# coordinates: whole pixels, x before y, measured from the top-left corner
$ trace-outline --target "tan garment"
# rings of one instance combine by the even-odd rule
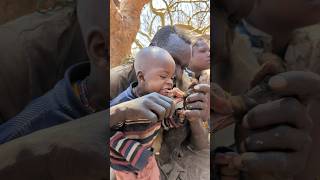
[[[165,180],[195,180],[193,179],[202,180],[209,180],[210,178],[210,151],[208,150],[195,151],[190,148],[191,147],[186,146],[182,146],[181,151],[179,156],[176,154],[172,154],[170,160],[167,162],[163,164],[159,165],[161,170],[162,179]]]
[[[133,63],[129,63],[127,64],[123,64],[119,66],[115,67],[110,70],[110,98],[111,100],[118,96],[120,93],[127,89],[132,82],[137,81],[135,71],[133,67]]]

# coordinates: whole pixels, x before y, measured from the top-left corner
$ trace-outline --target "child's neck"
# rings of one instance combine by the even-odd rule
[[[135,87],[134,87],[133,91],[135,95],[135,96],[140,97],[145,95],[147,93],[145,92],[143,87],[139,86],[139,84]]]
[[[272,36],[272,52],[282,57],[286,50],[294,29],[279,25],[272,24],[272,22],[258,15],[253,12],[252,13],[247,19],[248,22],[255,27]]]

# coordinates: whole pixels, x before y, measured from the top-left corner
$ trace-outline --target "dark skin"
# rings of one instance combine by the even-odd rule
[[[194,45],[193,44],[192,53],[192,58],[189,65],[190,70],[194,72],[197,79],[199,79],[200,76],[202,71],[210,68],[210,48],[207,42],[203,39],[198,39]]]
[[[206,119],[207,113],[206,109],[209,108],[207,105],[208,98],[204,95],[209,92],[209,86],[204,84],[200,84],[196,87],[199,87],[199,90],[195,90],[195,93],[189,97],[186,104],[192,107],[186,113],[186,117],[192,125],[191,130],[193,138],[197,137],[197,140],[191,140],[191,141],[195,148],[200,149],[207,148],[208,146],[206,131],[203,127],[200,126],[202,119]],[[183,71],[188,66],[191,59],[192,54],[192,50],[191,45],[187,44],[180,38],[176,34],[171,34],[167,46],[162,48],[168,51],[173,58],[176,64],[175,73],[176,78],[178,84],[181,79]],[[199,110],[195,110],[198,108]]]
[[[88,77],[88,99],[91,106],[98,111],[105,110],[107,106],[106,102],[108,91],[106,85],[108,81],[108,77],[106,69],[108,68],[107,63],[107,47],[108,45],[106,20],[108,15],[105,11],[97,11],[96,13],[92,13],[89,9],[97,9],[101,8],[101,4],[97,1],[89,2],[80,0],[77,6],[78,14],[78,18],[80,22],[80,25],[85,43],[86,49],[90,62],[90,73]]]
[[[254,5],[254,1],[256,0],[240,0],[242,1],[236,0],[217,0],[217,4],[221,5],[225,10],[225,11],[228,15],[233,17],[233,19],[238,20],[242,18],[242,17],[246,17],[251,11]]]
[[[240,0],[242,1],[234,0],[218,0],[216,3],[221,5],[225,10],[218,9],[215,16],[215,20],[216,28],[214,32],[217,39],[214,47],[215,51],[214,59],[213,63],[215,64],[212,75],[213,82],[218,83],[221,87],[228,88],[225,82],[228,82],[228,75],[229,61],[230,55],[229,48],[232,42],[233,38],[233,31],[234,25],[228,21],[228,17],[232,16],[233,18],[237,20],[241,19],[249,14],[254,4],[254,0]],[[238,163],[234,163],[233,157],[240,156],[236,153],[227,153],[223,154],[217,154],[213,161],[217,167],[219,165],[221,176],[221,180],[239,180],[240,169],[229,164],[240,164]],[[213,95],[214,88],[211,88],[211,95]],[[213,105],[212,101],[210,105]]]
[[[125,102],[110,108],[110,119],[109,126],[111,127],[115,125],[120,122],[130,118],[131,119],[149,119],[154,122],[158,122],[158,117],[161,119],[168,118],[168,117],[173,115],[174,111],[174,107],[173,100],[170,98],[157,93],[150,93],[150,94],[140,97],[130,101]]]
[[[106,112],[87,117],[81,120],[77,120],[55,127],[46,129],[15,140],[5,144],[1,149],[2,160],[9,160],[1,163],[3,168],[0,173],[0,179],[6,179],[9,177],[12,179],[21,179],[21,175],[27,179],[104,179],[108,179],[108,171],[105,157],[106,149],[107,129]],[[82,14],[80,9],[88,9],[90,12],[85,11],[84,17],[80,17],[87,50],[91,64],[91,71],[88,82],[89,98],[90,103],[96,110],[106,109],[106,94],[108,93],[106,84],[107,80],[106,69],[106,60],[105,51],[108,43],[105,26],[88,24],[95,20],[87,22],[88,14],[101,11],[91,11],[91,9],[100,9],[95,6],[102,7],[106,7],[103,1],[87,1],[83,0],[81,8],[79,7],[78,14]],[[156,93],[152,93],[143,97],[124,103],[121,105],[110,108],[110,117],[109,126],[112,126],[119,122],[132,117],[153,119],[155,120],[159,117],[164,117],[173,112],[174,105],[171,99]],[[189,118],[193,117],[192,112],[199,114],[198,110],[189,112]],[[106,22],[106,16],[98,18],[102,22]],[[181,58],[181,63],[184,67],[185,58]],[[200,92],[208,93],[207,88]],[[198,97],[197,101],[201,101],[203,97]],[[68,167],[61,165],[71,163]],[[182,55],[177,55],[178,58],[185,57]],[[21,173],[16,174],[17,170]],[[16,157],[19,155],[17,159],[11,157]],[[97,19],[95,15],[93,19]]]
[[[261,30],[271,35],[274,39],[273,44],[273,52],[277,54],[282,54],[285,50],[288,43],[291,37],[292,32],[298,28],[299,28],[315,24],[320,21],[320,4],[318,0],[311,1],[297,0],[287,0],[275,1],[257,0],[255,6],[252,10],[251,14],[247,18],[248,22],[256,27]]]
[[[189,121],[192,134],[191,139],[191,145],[193,145],[194,149],[200,150],[209,148],[209,143],[207,137],[208,133],[207,129],[204,128],[202,123],[203,121],[203,114],[205,114],[209,111],[206,110],[209,108],[207,104],[208,104],[208,99],[206,95],[210,90],[210,86],[206,84],[199,84],[194,87],[195,93],[194,93],[187,97],[186,101],[187,103],[186,104],[188,109],[185,113],[186,117]]]
[[[110,116],[109,127],[113,126],[120,122],[130,118],[143,119],[149,119],[155,122],[169,117],[173,115],[175,107],[172,99],[162,95],[158,93],[151,93],[144,96],[117,105],[110,108]],[[175,34],[171,34],[170,39],[166,47],[161,47],[168,51],[173,58],[176,64],[175,71],[176,80],[181,81],[182,74],[184,68],[188,66],[191,56],[191,46],[185,42]],[[191,104],[191,106],[198,107],[209,108],[202,105],[206,105],[207,98],[202,94],[207,94],[209,91],[209,86],[200,84],[198,92],[193,98],[189,100],[188,104]],[[193,110],[192,109],[185,113],[188,119],[202,120],[201,115],[208,110],[201,109]],[[208,146],[208,141],[203,141],[207,139],[207,134],[202,138],[198,138],[202,141],[197,141],[197,143],[190,143],[195,145],[193,146],[201,149]],[[161,153],[160,160],[166,161],[166,159],[163,155],[171,156],[172,152],[170,148],[165,150],[170,150],[166,153]],[[185,132],[183,131],[180,140],[181,141],[185,140]],[[177,141],[168,141],[169,144],[174,144],[176,147],[178,143]],[[191,131],[195,133],[200,134],[199,132]],[[169,137],[163,137],[166,139]]]
[[[259,179],[263,178],[270,179],[286,179],[292,177],[299,179],[316,179],[318,170],[317,169],[319,160],[316,152],[319,152],[319,137],[317,125],[320,116],[317,110],[319,103],[319,88],[313,86],[319,83],[319,74],[304,72],[288,72],[281,74],[288,83],[284,85],[270,81],[270,87],[276,92],[285,96],[281,99],[257,106],[250,111],[243,122],[242,127],[249,130],[250,133],[241,142],[241,148],[242,152],[243,166],[238,166],[249,173],[248,179]],[[318,12],[313,9],[318,7],[318,1],[313,1],[312,6],[306,1],[275,2],[269,1],[259,2],[268,4],[268,6],[263,8],[261,7],[254,10],[248,19],[248,21],[260,29],[272,35],[276,40],[273,42],[274,52],[280,55],[284,52],[292,31],[296,28],[316,23],[319,17]],[[283,13],[283,10],[292,12],[289,13]],[[268,153],[260,151],[274,151]],[[313,122],[313,128],[309,128]],[[292,8],[287,8],[289,4]],[[285,9],[280,7],[286,6]],[[281,136],[280,139],[275,137]]]
[[[162,119],[172,116],[175,106],[170,98],[164,96],[157,93],[152,93],[142,97],[120,104],[116,107],[111,107],[110,111],[111,113],[111,120],[118,120],[135,117],[140,118],[146,118],[157,122],[159,116]],[[203,118],[202,119],[203,112],[208,112],[205,108],[209,108],[206,105],[207,99],[204,94],[208,93],[210,89],[208,85],[200,84],[198,89],[194,95],[190,97],[187,104],[194,108],[190,108],[186,113],[186,118],[193,121],[191,124],[191,132],[194,139],[187,142],[196,149],[208,148],[209,146],[207,132],[206,134],[203,127],[199,128],[199,125]],[[161,47],[167,50],[174,59],[176,66],[175,74],[178,81],[181,80],[183,69],[188,66],[191,56],[191,45],[186,43],[176,35],[172,34],[166,47]],[[187,131],[179,128],[179,130],[170,130],[168,135],[164,135],[164,142],[162,145],[159,162],[166,162],[173,152],[172,146],[176,147],[180,147],[178,144],[186,139]],[[174,140],[172,141],[170,134],[174,134]],[[110,122],[110,126],[114,125],[115,123]],[[205,109],[195,109],[197,108],[203,108]]]
[[[181,81],[182,73],[183,75],[183,70],[187,67],[188,67],[191,57],[192,50],[190,45],[186,43],[180,38],[175,34],[171,34],[169,38],[170,39],[166,47],[163,47],[163,49],[167,50],[173,58],[176,64],[175,74],[176,76],[177,81]]]
[[[319,176],[318,171],[315,167],[319,166],[319,161],[317,153],[320,149],[318,127],[320,114],[317,110],[319,106],[319,88],[318,86],[320,78],[318,74],[307,72],[296,72],[292,71],[280,74],[270,79],[269,85],[273,91],[281,95],[281,99],[259,105],[249,111],[247,115],[244,119],[241,126],[245,129],[249,130],[249,134],[241,142],[242,157],[245,169],[249,174],[248,179],[255,179],[266,178],[273,179],[289,179],[293,177],[296,179],[314,179]],[[284,1],[259,1],[249,17],[248,21],[258,28],[272,35],[275,40],[273,43],[273,52],[280,56],[284,53],[290,38],[291,32],[297,28],[313,24],[319,22],[319,1]],[[283,9],[284,5],[288,8]],[[274,164],[278,164],[275,168]]]
[[[28,179],[104,179],[108,179],[108,172],[106,169],[106,164],[105,157],[106,153],[107,125],[106,117],[108,112],[99,113],[50,128],[44,129],[22,137],[1,145],[1,156],[0,179],[21,179],[21,177]],[[106,1],[94,0],[90,1],[80,0],[77,3],[78,17],[86,47],[91,63],[91,72],[89,78],[89,82],[90,100],[96,109],[106,109],[106,105],[96,100],[98,97],[106,100],[106,58],[105,52],[107,47],[106,25],[107,11],[107,6]],[[97,91],[98,96],[93,96],[93,91]],[[99,9],[99,11],[91,11],[91,9]]]
[[[156,92],[163,95],[168,96],[169,91],[173,88],[173,81],[175,69],[175,64],[173,59],[168,52],[161,48],[155,47],[149,47],[140,51],[136,58],[135,65],[134,65],[137,76],[138,84],[134,89],[137,96],[142,96],[154,92]]]
[[[317,125],[320,114],[317,110],[319,103],[320,88],[319,84],[320,80],[320,76],[316,73],[297,71],[292,71],[280,74],[270,79],[269,84],[273,91],[281,94],[284,98],[264,104],[259,105],[249,111],[242,123],[242,127],[251,130],[248,137],[242,143],[241,150],[247,153],[241,154],[244,166],[251,175],[251,179],[259,178],[263,173],[273,179],[283,179],[295,177],[298,179],[303,177],[309,179],[315,179],[317,171],[313,171],[319,161],[313,152],[318,152],[319,144],[318,146]],[[262,130],[272,125],[273,128],[266,130]],[[260,151],[275,151],[271,153]],[[309,172],[304,174],[303,171],[307,167],[305,172]],[[311,86],[314,88],[304,88],[307,87]],[[277,167],[273,166],[278,163]]]
[[[195,87],[196,89],[194,93],[187,98],[187,106],[191,110],[187,110],[185,114],[190,123],[191,131],[192,134],[191,139],[191,143],[195,149],[204,149],[209,147],[207,135],[207,131],[205,129],[201,124],[203,120],[207,118],[207,113],[206,109],[208,109],[207,103],[208,99],[205,94],[209,92],[211,86],[204,84],[200,84]],[[176,35],[172,34],[168,43],[167,47],[164,47],[171,55],[174,59],[176,64],[176,71],[175,73],[177,81],[181,80],[182,74],[184,69],[188,66],[191,59],[192,51],[191,45],[186,43]]]
[[[138,117],[151,119],[155,121],[157,120],[156,117],[162,117],[168,112],[173,111],[169,109],[174,109],[173,101],[171,99],[159,94],[155,93],[152,93],[147,95],[122,104],[110,108],[110,127],[111,127],[119,122],[123,121],[132,115],[136,115]],[[175,76],[177,81],[181,81],[183,70],[185,68],[188,66],[191,56],[191,45],[187,43],[176,34],[170,34],[169,41],[166,46],[162,48],[168,51],[174,60],[176,65],[175,70]],[[158,108],[154,109],[150,109],[150,104],[155,104]],[[127,113],[122,113],[126,111],[128,109]],[[160,97],[164,97],[166,98],[158,98]],[[165,111],[162,109],[165,108]]]

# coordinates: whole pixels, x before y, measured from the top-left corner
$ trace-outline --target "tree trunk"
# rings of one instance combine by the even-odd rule
[[[135,39],[140,27],[140,16],[142,9],[150,0],[125,0],[117,1],[111,0],[110,3],[110,41],[110,64],[112,68],[122,63],[125,58],[130,54],[131,46]]]

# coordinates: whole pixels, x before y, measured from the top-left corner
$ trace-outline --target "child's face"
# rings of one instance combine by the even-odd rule
[[[203,40],[199,40],[193,48],[193,54],[192,59],[190,64],[195,68],[200,71],[205,70],[210,68],[210,49],[207,43]]]
[[[320,22],[320,0],[257,0],[255,5],[254,11],[257,11],[265,16],[264,18],[276,23],[274,24],[278,26],[280,25],[284,25],[290,28],[298,28],[318,23]]]
[[[161,63],[157,63],[152,65],[153,66],[148,68],[150,69],[144,73],[144,91],[147,93],[157,92],[158,93],[167,96],[169,92],[173,87],[173,81],[175,69],[175,66],[174,61],[162,61]]]

